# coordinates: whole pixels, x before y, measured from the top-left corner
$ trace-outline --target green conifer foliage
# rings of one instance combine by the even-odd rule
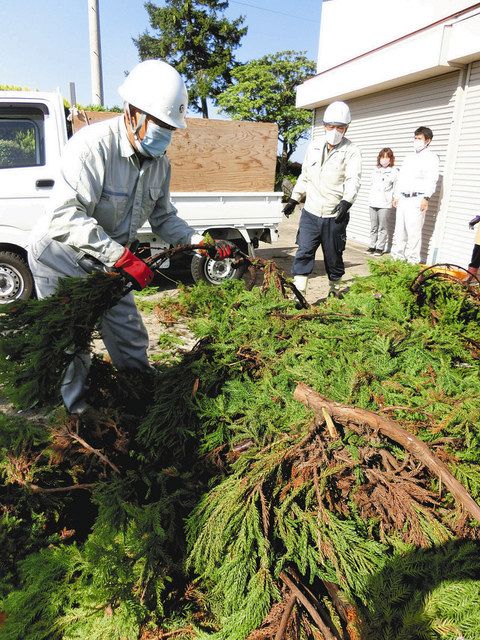
[[[0,316],[0,372],[2,376],[2,390],[20,407],[27,408],[37,404],[54,404],[58,402],[60,385],[64,372],[76,353],[89,352],[91,345],[93,332],[101,315],[112,306],[116,296],[120,296],[123,280],[115,274],[108,275],[96,273],[86,278],[61,278],[56,294],[41,300],[31,300],[8,306]]]
[[[0,514],[19,550],[2,533],[0,608],[7,616],[0,637],[12,640],[177,637],[183,639],[246,640],[287,596],[282,575],[296,575],[331,612],[338,634],[346,638],[335,601],[325,584],[336,585],[343,601],[356,607],[364,640],[480,639],[480,568],[479,527],[423,464],[394,442],[368,429],[317,418],[292,396],[299,381],[329,398],[392,418],[431,448],[478,501],[480,497],[479,347],[477,339],[480,309],[460,286],[431,280],[418,295],[409,288],[419,269],[383,260],[372,265],[372,276],[358,279],[345,298],[299,312],[274,289],[247,291],[241,281],[215,288],[199,285],[183,291],[175,306],[183,309],[200,341],[188,356],[157,367],[153,403],[137,420],[122,414],[125,391],[120,375],[110,369],[102,382],[119,401],[114,410],[106,409],[104,432],[85,434],[92,450],[81,449],[72,425],[58,414],[49,421],[31,423],[9,417],[0,422]],[[9,358],[2,362],[10,388],[30,403],[36,395],[21,359]],[[56,388],[64,366],[63,353],[71,344],[72,329],[54,361],[42,360],[50,388]],[[304,611],[285,637],[291,640],[313,637]],[[48,494],[43,490],[89,482],[90,490]],[[124,433],[128,444],[119,453],[112,444],[111,431]],[[35,349],[41,348],[42,327],[52,343],[49,321],[37,326]],[[89,344],[93,323],[83,332],[82,347]],[[77,312],[83,311],[86,299],[78,289]],[[73,527],[77,529],[68,537],[60,533]],[[73,312],[66,326],[76,326]],[[113,461],[115,470],[98,453]]]

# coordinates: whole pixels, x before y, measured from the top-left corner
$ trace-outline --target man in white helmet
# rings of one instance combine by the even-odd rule
[[[180,218],[170,199],[170,163],[165,153],[175,129],[184,129],[188,97],[184,81],[173,67],[161,60],[148,60],[136,65],[118,90],[124,101],[124,112],[121,116],[84,127],[69,140],[64,149],[61,166],[61,174],[57,180],[47,210],[33,230],[29,248],[29,262],[34,278],[38,297],[43,298],[54,293],[59,278],[67,276],[86,276],[85,257],[96,260],[112,270],[120,270],[139,291],[151,282],[154,274],[144,262],[130,251],[129,245],[136,240],[138,230],[148,219],[154,233],[170,244],[186,243],[199,244],[204,238]],[[100,333],[114,365],[120,370],[134,369],[148,373],[150,366],[147,357],[148,335],[130,293],[104,315],[100,327]],[[89,354],[80,354],[72,363],[66,373],[61,390],[65,406],[70,413],[81,414],[90,407],[87,400],[87,381],[90,363]],[[231,255],[232,245],[225,241],[216,241],[215,259],[223,259]]]
[[[306,198],[301,215],[297,237],[298,248],[294,259],[292,271],[295,285],[302,293],[306,294],[308,278],[313,270],[316,252],[320,245],[323,252],[325,268],[329,281],[329,295],[339,296],[341,279],[345,272],[343,254],[346,242],[346,230],[349,220],[349,210],[359,190],[361,173],[361,157],[359,149],[344,136],[352,119],[349,108],[344,102],[337,101],[330,104],[325,111],[323,121],[325,136],[312,141],[307,150],[300,175],[289,200],[282,211],[288,217],[302,199]]]

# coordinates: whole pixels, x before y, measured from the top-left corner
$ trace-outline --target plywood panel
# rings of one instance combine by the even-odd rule
[[[172,166],[171,191],[272,191],[274,187],[276,162],[278,129],[276,124],[241,121],[231,121],[196,118],[187,118],[188,129],[175,132],[168,153]],[[117,115],[106,112],[90,112],[81,112],[74,119],[73,127],[75,131],[84,126],[86,118],[89,124]]]

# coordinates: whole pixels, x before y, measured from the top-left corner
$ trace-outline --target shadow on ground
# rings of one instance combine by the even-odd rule
[[[423,639],[480,640],[480,542],[461,539],[427,549],[419,549],[394,557],[387,562],[382,571],[371,579],[367,586],[365,600],[370,604],[363,611],[365,623],[365,637],[377,640],[418,640]]]

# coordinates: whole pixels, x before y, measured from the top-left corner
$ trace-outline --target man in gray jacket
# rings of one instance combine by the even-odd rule
[[[293,190],[291,197],[282,212],[288,217],[302,199],[307,197],[301,215],[297,238],[298,248],[294,259],[292,271],[295,285],[302,293],[306,293],[308,278],[313,270],[316,251],[321,245],[330,289],[329,295],[339,296],[341,279],[345,272],[343,254],[346,242],[346,230],[349,220],[349,210],[359,190],[361,173],[361,157],[359,149],[346,138],[345,134],[351,121],[350,110],[344,102],[337,101],[329,105],[325,111],[323,122],[326,136],[310,143],[302,167],[302,171]]]
[[[174,68],[161,60],[149,60],[136,65],[118,90],[124,101],[124,114],[83,128],[69,140],[63,152],[61,168],[48,209],[33,230],[29,246],[29,262],[34,278],[38,297],[43,298],[54,293],[59,277],[72,276],[86,277],[87,273],[83,267],[85,257],[96,260],[112,270],[118,270],[139,290],[147,286],[154,276],[148,265],[130,251],[129,246],[136,238],[138,229],[148,220],[154,233],[170,244],[186,243],[201,244],[204,238],[179,217],[170,199],[170,163],[165,153],[174,130],[186,128],[187,92],[182,78]],[[120,370],[133,369],[148,373],[150,367],[147,356],[148,335],[130,293],[107,312],[100,323],[100,333],[114,365]],[[67,370],[61,388],[64,403],[69,413],[82,414],[89,408],[87,381],[90,364],[90,354],[77,354]],[[233,245],[220,239],[215,245],[214,259],[223,259],[231,255]]]

